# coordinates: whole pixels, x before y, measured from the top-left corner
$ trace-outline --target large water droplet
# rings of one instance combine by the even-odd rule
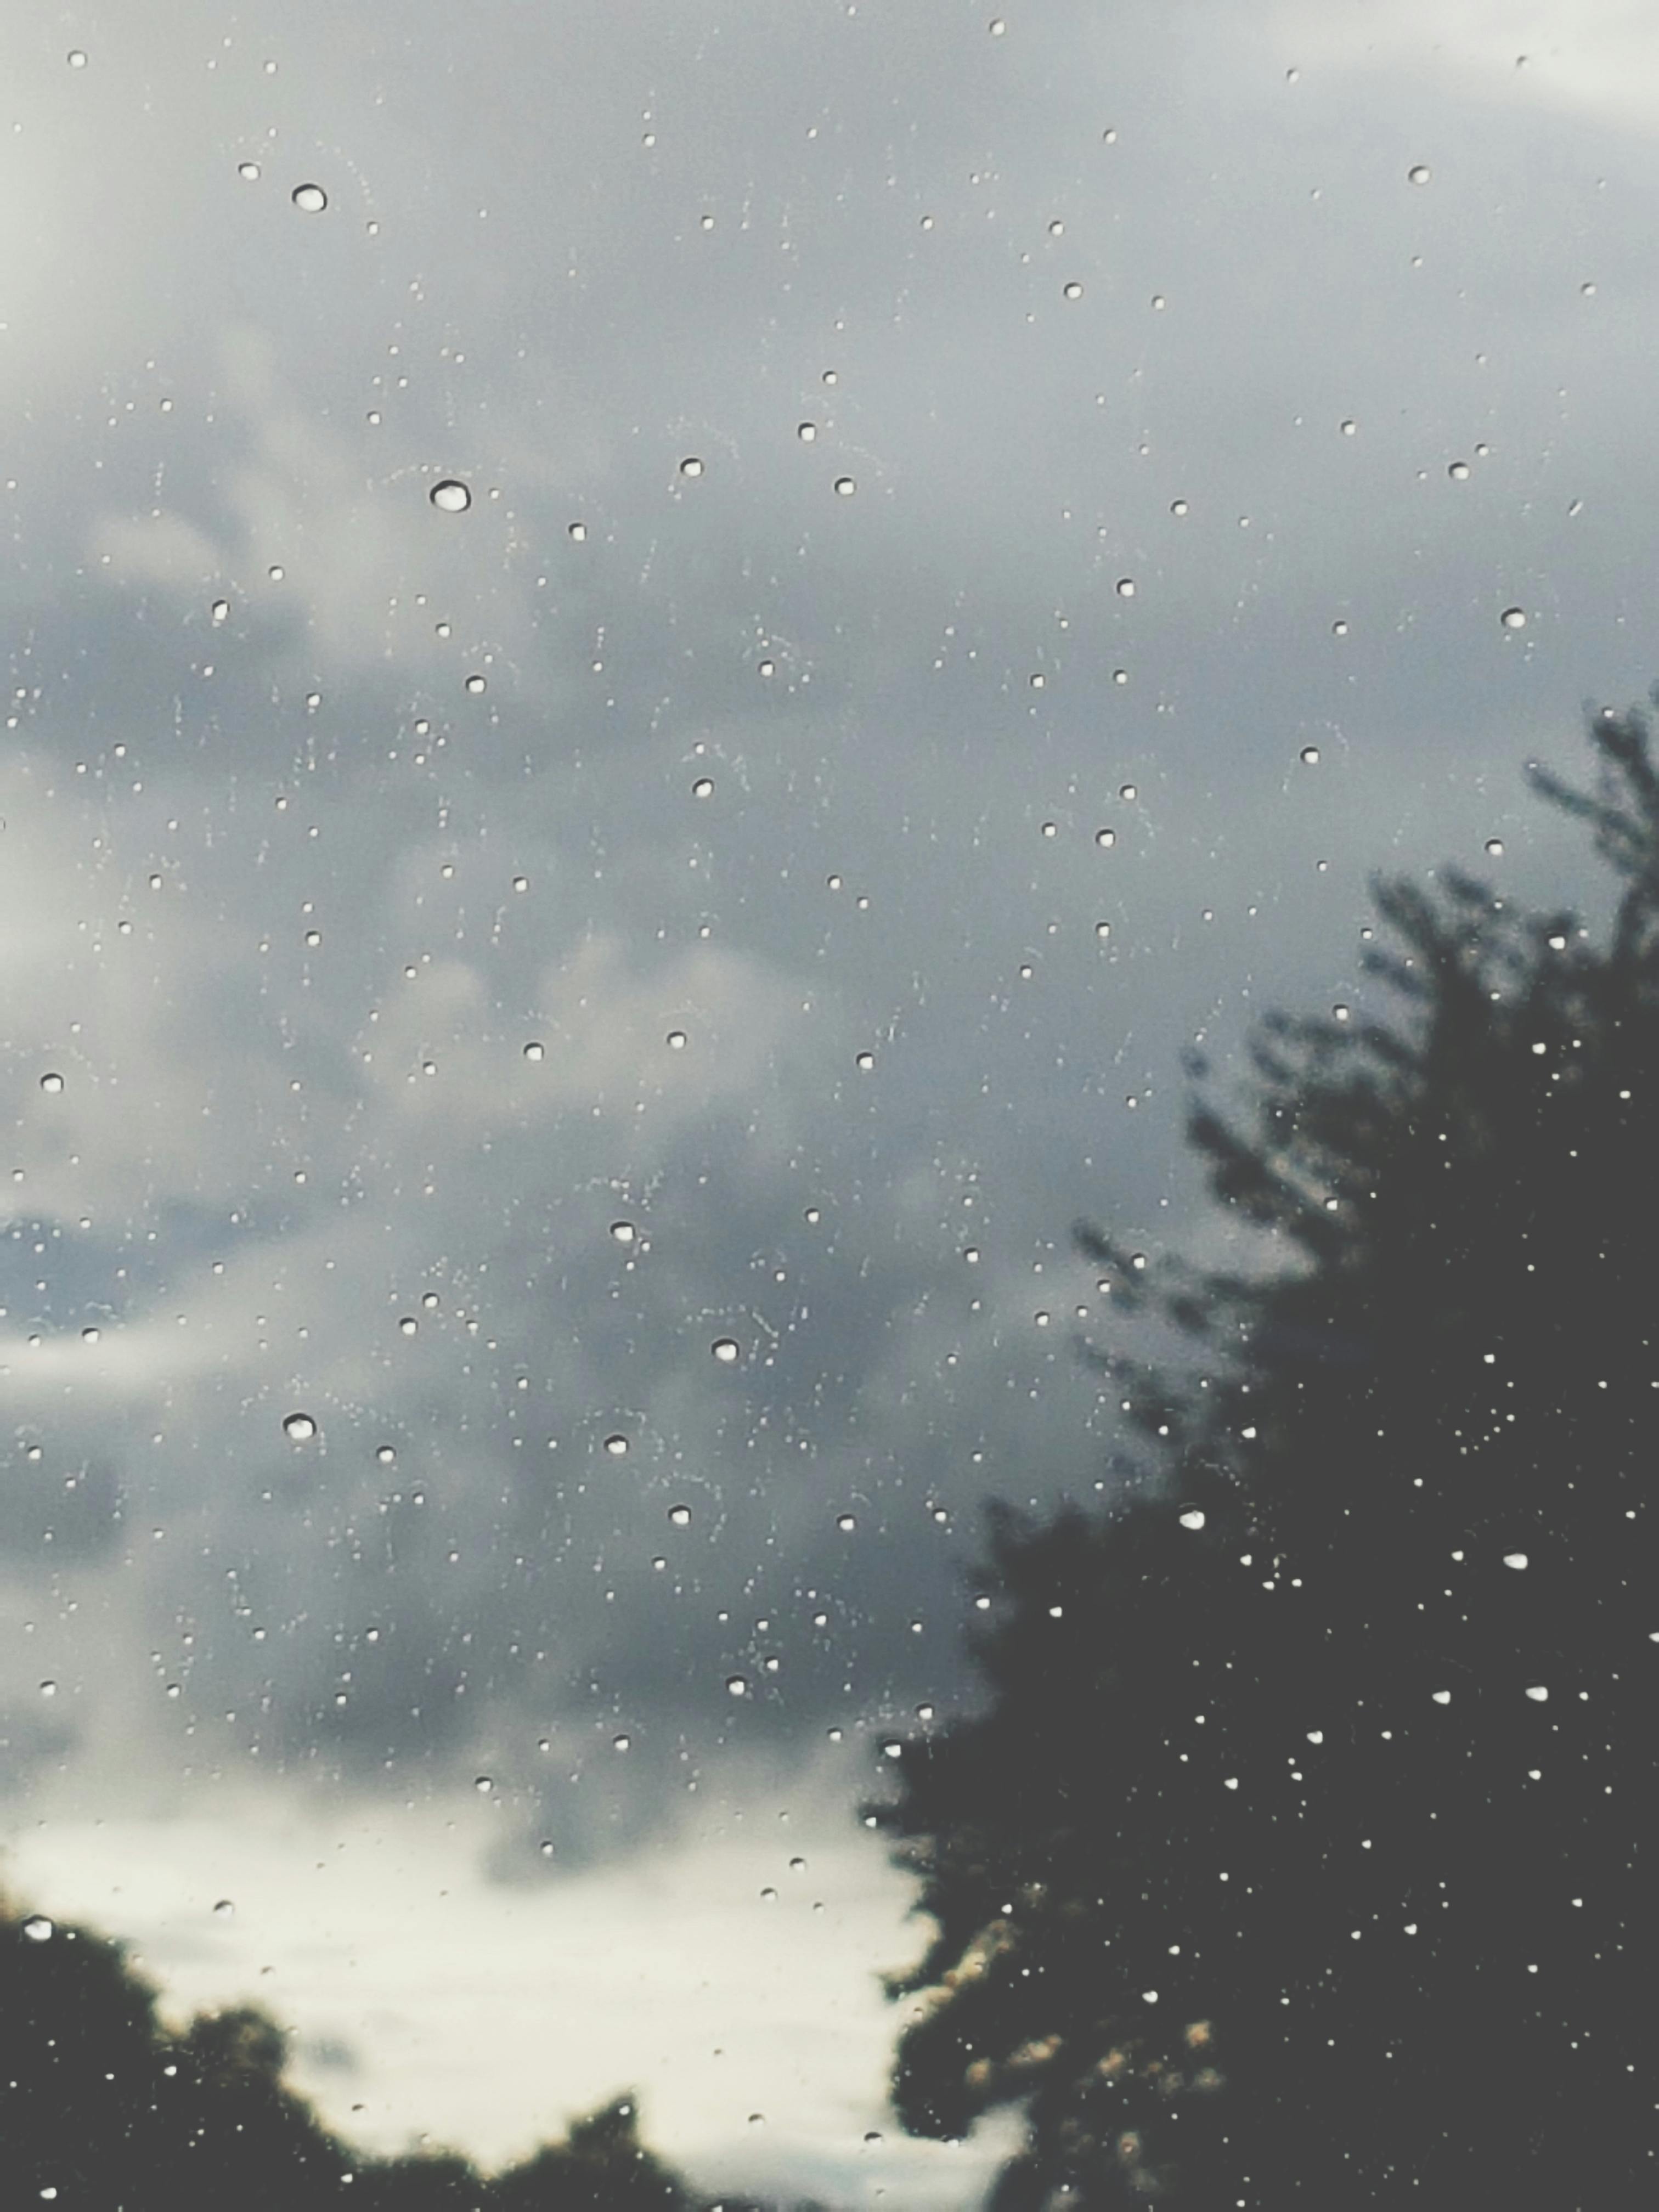
[[[1524,611],[1516,605],[1504,610],[1501,617],[1502,624],[1507,629],[1518,630],[1525,627],[1527,619]]]
[[[307,183],[295,187],[291,196],[294,205],[302,212],[315,213],[322,211],[327,206],[327,197],[323,188],[313,183]]]
[[[1425,185],[1431,180],[1431,172],[1428,166],[1422,164],[1415,164],[1407,172],[1409,182],[1417,186]]]
[[[669,1509],[668,1516],[672,1524],[678,1528],[689,1527],[691,1518],[690,1509],[684,1505],[677,1505]]]
[[[313,1439],[318,1432],[317,1424],[313,1417],[304,1412],[295,1412],[284,1418],[283,1424],[284,1434],[293,1442],[305,1442]]]
[[[471,494],[466,484],[457,479],[444,479],[434,484],[430,489],[429,499],[434,507],[447,514],[458,514],[465,511],[471,503]]]
[[[704,471],[704,464],[700,457],[689,456],[682,459],[679,465],[681,476],[690,478],[696,478],[702,476]]]
[[[604,1449],[608,1455],[619,1457],[627,1455],[629,1443],[624,1435],[616,1433],[607,1437],[605,1440]]]
[[[523,1048],[523,1056],[527,1061],[540,1062],[544,1058],[544,1048],[542,1042],[532,1041],[526,1043]]]
[[[60,1073],[48,1071],[40,1078],[40,1087],[43,1092],[55,1095],[63,1091],[65,1081]]]
[[[856,490],[855,480],[849,477],[843,477],[836,480],[835,489],[837,495],[845,497],[851,497]]]
[[[214,1914],[223,1920],[234,1917],[235,1910],[234,1901],[227,1898],[217,1900],[213,1908]]]
[[[56,1931],[54,1923],[46,1916],[36,1914],[31,1916],[22,1923],[21,1931],[26,1937],[35,1942],[43,1942],[51,1939]]]
[[[1458,459],[1449,465],[1448,474],[1452,480],[1460,482],[1468,480],[1470,475],[1470,470],[1468,463]]]
[[[711,1348],[713,1356],[717,1362],[728,1364],[735,1363],[739,1358],[739,1346],[734,1340],[728,1338],[722,1338],[715,1340]]]

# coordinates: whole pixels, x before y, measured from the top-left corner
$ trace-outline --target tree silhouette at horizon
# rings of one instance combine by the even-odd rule
[[[1649,1986],[1659,1912],[1642,1849],[1659,1750],[1653,1484],[1659,1397],[1653,1267],[1659,1238],[1659,794],[1644,716],[1591,716],[1600,787],[1589,795],[1529,765],[1537,794],[1588,824],[1620,889],[1611,933],[1598,945],[1571,912],[1524,913],[1460,870],[1373,888],[1386,935],[1365,962],[1401,1007],[1394,1022],[1273,1015],[1255,1035],[1249,1107],[1234,1121],[1200,1095],[1187,1125],[1217,1204],[1275,1242],[1287,1264],[1261,1276],[1195,1270],[1079,1228],[1116,1323],[1172,1322],[1190,1346],[1184,1365],[1099,1352],[1133,1438],[1111,1504],[1026,1516],[994,1504],[981,1582],[994,1605],[969,1632],[987,1703],[899,1752],[895,1800],[871,1807],[936,1929],[922,1960],[887,1984],[904,2012],[892,2094],[912,2133],[959,2136],[993,2108],[1023,2109],[1028,2139],[992,2196],[999,2212],[1162,2201],[1184,2212],[1293,2203],[1637,2207],[1658,2187],[1659,2021]]]
[[[303,2212],[336,2203],[345,2212],[781,2212],[744,2197],[701,2197],[639,2141],[639,2101],[630,2091],[569,2125],[566,2136],[506,2171],[486,2177],[468,2159],[442,2149],[386,2159],[363,2155],[328,2129],[285,2080],[287,2039],[270,2015],[249,2005],[198,2014],[176,2033],[157,2016],[155,1990],[131,1967],[125,1945],[82,1928],[55,1923],[0,1898],[0,2205],[51,2204],[59,2212]]]

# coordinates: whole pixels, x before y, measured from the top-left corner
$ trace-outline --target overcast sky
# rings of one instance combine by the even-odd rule
[[[896,2144],[881,2100],[895,2027],[873,1978],[920,1948],[907,1887],[856,1820],[885,1734],[971,1693],[958,1651],[982,1498],[1097,1495],[1114,1431],[1070,1339],[1098,1301],[1067,1237],[1079,1214],[1144,1247],[1221,1254],[1182,1141],[1182,1050],[1201,1036],[1226,1089],[1256,1013],[1369,1001],[1358,968],[1370,875],[1457,860],[1522,898],[1585,895],[1581,841],[1523,793],[1526,757],[1581,775],[1583,702],[1639,699],[1655,675],[1656,459],[1641,442],[1658,345],[1659,26],[1614,0],[990,5],[686,0],[226,8],[148,1],[40,21],[14,40],[0,119],[0,361],[9,698],[0,769],[0,1031],[11,1158],[0,1319],[8,1510],[0,1533],[0,1822],[27,1901],[133,1938],[175,2006],[254,1996],[295,2030],[301,2077],[333,2123],[384,2148],[422,2130],[495,2162],[635,2085],[649,2141],[711,2185],[784,2177],[840,2204],[974,2205],[1000,2149]]]

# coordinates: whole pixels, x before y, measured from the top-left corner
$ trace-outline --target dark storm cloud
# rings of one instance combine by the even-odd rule
[[[1631,128],[1446,71],[1285,78],[1278,46],[1213,9],[1162,27],[985,21],[943,7],[910,15],[574,15],[556,40],[525,10],[418,24],[405,47],[331,17],[203,70],[205,15],[150,42],[160,110],[217,101],[188,161],[154,155],[112,47],[76,94],[126,152],[136,199],[92,228],[102,305],[79,278],[14,350],[37,422],[16,492],[10,853],[17,1206],[7,1359],[21,1429],[78,1488],[21,1510],[13,1553],[104,1578],[112,1640],[51,1628],[94,1747],[121,1669],[156,1746],[377,1778],[488,1776],[567,1856],[638,1835],[722,1751],[817,1751],[830,1725],[959,1692],[960,1576],[980,1496],[1093,1490],[1111,1425],[1066,1344],[1091,1282],[1066,1246],[1079,1212],[1153,1247],[1194,1229],[1179,1054],[1199,1035],[1224,1072],[1254,1013],[1291,997],[1359,1002],[1365,875],[1504,844],[1494,880],[1553,893],[1569,842],[1520,799],[1522,756],[1571,760],[1581,695],[1635,696],[1651,672],[1629,579],[1649,563],[1650,459],[1620,445],[1653,309],[1640,275],[1654,178]],[[431,507],[441,475],[471,487],[465,514]]]

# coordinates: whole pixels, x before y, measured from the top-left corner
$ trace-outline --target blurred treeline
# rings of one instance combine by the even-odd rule
[[[245,2007],[198,2015],[179,2034],[158,2019],[154,1990],[132,1969],[121,1943],[0,1903],[0,2205],[7,2212],[46,2203],[64,2212],[302,2212],[325,2204],[349,2212],[784,2212],[781,2206],[697,2195],[639,2141],[637,2102],[629,2094],[571,2126],[566,2137],[507,2172],[486,2178],[463,2157],[437,2152],[380,2160],[362,2155],[331,2132],[283,2078],[288,2049],[283,2032],[263,2011]]]

